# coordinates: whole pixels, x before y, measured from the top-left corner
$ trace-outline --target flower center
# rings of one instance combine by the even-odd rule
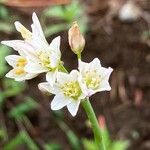
[[[44,67],[48,68],[50,70],[54,69],[52,67],[51,69],[50,62],[51,64],[49,54],[47,54],[47,53],[42,51],[38,51],[37,54],[40,60],[41,65]]]
[[[78,100],[78,98],[81,94],[81,92],[82,94],[81,89],[78,82],[76,81],[72,81],[70,82],[65,82],[61,87],[62,92],[63,90],[64,95],[72,98],[76,100],[77,98]]]
[[[83,78],[88,88],[93,89],[94,90],[98,88],[101,80],[100,81],[100,77],[96,70],[92,70],[94,71],[87,71],[83,74]]]

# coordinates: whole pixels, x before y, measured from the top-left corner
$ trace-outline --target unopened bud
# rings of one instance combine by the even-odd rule
[[[79,54],[83,51],[85,44],[85,40],[82,34],[81,33],[78,25],[77,22],[74,22],[72,26],[69,30],[68,34],[69,44],[72,50],[75,54]]]
[[[102,115],[100,115],[98,119],[99,125],[101,129],[105,128],[106,126],[105,117]]]

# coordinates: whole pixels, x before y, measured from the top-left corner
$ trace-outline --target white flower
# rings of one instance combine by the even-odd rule
[[[58,72],[57,77],[57,81],[52,88],[48,82],[42,83],[39,84],[39,89],[43,91],[49,92],[53,94],[55,94],[55,96],[52,102],[51,103],[51,109],[54,110],[58,110],[64,107],[64,106],[68,106],[67,107],[72,116],[75,116],[77,112],[79,105],[81,101],[82,100],[86,97],[83,93],[79,83],[79,72],[76,70],[72,70],[70,74],[65,73],[61,72]]]
[[[31,25],[32,31],[33,32],[31,32],[23,26],[20,22],[16,21],[15,24],[17,31],[19,31],[24,39],[25,40],[16,40],[6,41],[2,41],[2,44],[4,44],[13,48],[19,52],[20,54],[27,55],[27,63],[25,67],[25,71],[29,73],[37,74],[37,75],[44,72],[47,72],[46,76],[47,80],[49,80],[51,85],[55,82],[56,76],[60,62],[61,55],[60,48],[60,37],[56,37],[51,43],[50,46],[46,40],[39,21],[38,18],[35,13],[33,13],[32,20],[33,20],[33,24]]]
[[[109,67],[110,68],[105,68],[101,66],[100,61],[98,58],[95,58],[92,62],[88,63],[82,62],[83,61],[79,60],[79,69],[81,76],[81,80],[83,84],[80,84],[81,88],[82,86],[82,92],[83,90],[87,97],[89,97],[97,92],[104,91],[110,91],[111,89],[111,88],[108,81],[111,73],[113,70],[113,69]]]
[[[31,79],[35,77],[37,75],[35,74],[27,73],[24,68],[25,67],[27,63],[27,59],[25,57],[17,55],[8,55],[10,56],[6,56],[5,58],[9,65],[10,65],[14,68],[13,69],[9,71],[6,75],[6,77],[15,79],[17,81],[22,81]]]
[[[49,81],[51,85],[53,85],[55,81],[58,68],[60,64],[60,59],[61,55],[59,47],[60,47],[60,37],[56,37],[51,43],[51,44],[46,47],[42,49],[36,49],[35,47],[34,51],[30,52],[25,52],[29,61],[25,68],[26,71],[30,73],[34,73],[38,74],[40,73],[47,72],[46,77],[48,81]]]

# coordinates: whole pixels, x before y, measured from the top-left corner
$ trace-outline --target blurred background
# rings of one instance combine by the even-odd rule
[[[104,92],[98,93],[91,98],[91,102],[93,106],[102,128],[105,126],[107,139],[114,141],[117,146],[112,150],[121,150],[125,149],[132,150],[150,150],[150,77],[149,79],[150,71],[150,0],[0,0],[0,41],[5,40],[21,39],[21,35],[15,31],[14,22],[18,20],[31,30],[30,26],[32,22],[31,17],[33,10],[37,13],[44,31],[48,42],[58,35],[61,35],[61,43],[62,59],[69,71],[77,67],[77,61],[76,57],[69,47],[67,36],[67,32],[74,21],[78,22],[82,32],[85,36],[86,42],[86,47],[82,54],[83,60],[89,62],[96,57],[100,59],[103,66],[107,67],[111,66],[114,70],[110,81],[112,89],[110,92]],[[5,150],[76,150],[84,149],[87,150],[95,150],[93,142],[93,137],[90,124],[87,120],[85,112],[80,108],[76,117],[72,117],[65,108],[61,111],[53,112],[49,106],[53,96],[45,95],[38,90],[37,85],[40,82],[45,81],[45,76],[41,75],[34,79],[24,82],[16,82],[4,76],[11,68],[6,63],[5,56],[15,52],[6,46],[0,45],[0,149]]]

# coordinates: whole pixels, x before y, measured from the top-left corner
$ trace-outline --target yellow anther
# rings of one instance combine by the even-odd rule
[[[17,75],[21,75],[25,73],[24,69],[22,68],[16,68],[15,71],[16,76]]]
[[[23,67],[27,64],[27,60],[24,58],[19,58],[17,61],[17,67]]]
[[[100,77],[96,70],[92,70],[94,71],[88,71],[84,73],[83,78],[88,88],[94,89],[93,90],[98,88],[100,83]]]
[[[76,99],[80,96],[82,92],[81,93],[81,89],[78,82],[77,81],[73,81],[71,82],[67,82],[63,84],[61,88],[65,96],[72,97],[70,98]]]

